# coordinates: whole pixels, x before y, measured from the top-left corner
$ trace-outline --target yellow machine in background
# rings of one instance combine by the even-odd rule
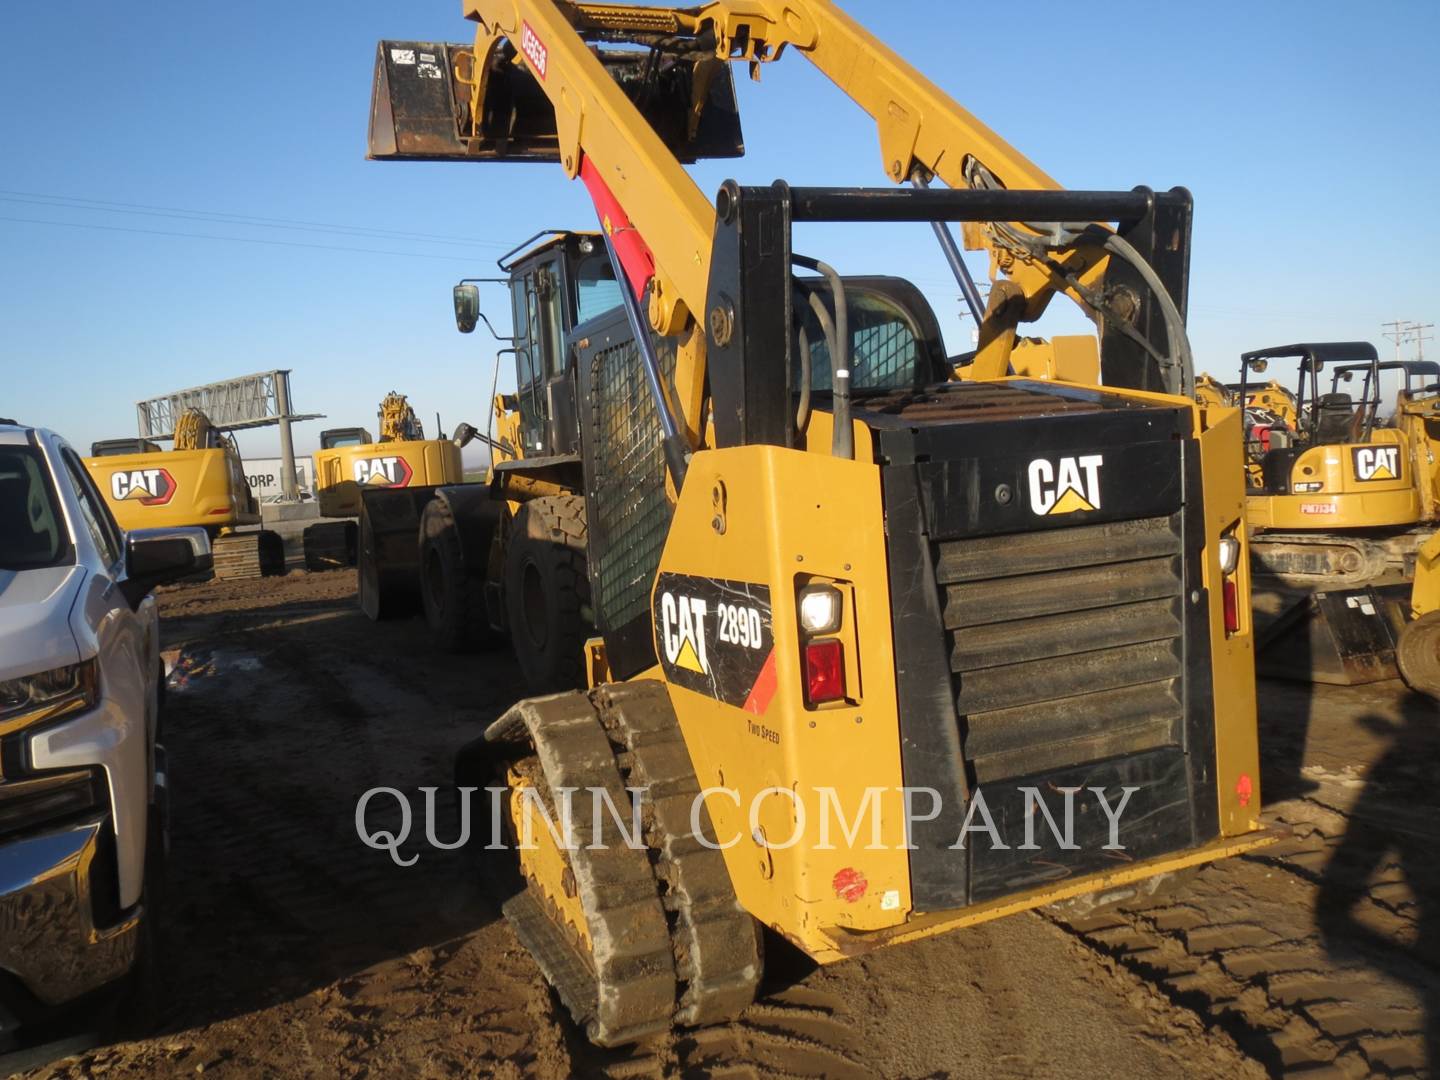
[[[379,406],[380,437],[377,442],[365,428],[328,429],[320,434],[321,448],[312,455],[315,489],[321,517],[357,519],[361,512],[361,488],[404,488],[463,482],[461,448],[448,438],[425,439],[423,427],[404,395],[391,391]],[[306,528],[303,538],[306,567],[311,572],[356,565],[357,525],[355,520],[322,522]]]
[[[760,927],[826,963],[1085,894],[1148,890],[1168,874],[1262,844],[1240,410],[1198,407],[1184,319],[1192,205],[1184,189],[1070,192],[1059,185],[828,0],[724,0],[689,9],[535,0],[464,0],[474,45],[388,40],[378,47],[369,152],[386,159],[552,161],[587,187],[603,231],[552,233],[506,257],[518,388],[502,397],[489,484],[439,488],[418,500],[385,488],[362,491],[361,603],[378,618],[404,588],[438,598],[431,626],[504,632],[535,695],[511,707],[456,762],[459,782],[507,787],[500,826],[527,840],[496,856],[506,916],[588,1038],[606,1046],[733,1018],[751,1003],[761,976]],[[682,164],[744,152],[730,63],[758,68],[785,55],[807,58],[876,121],[886,189],[724,185],[708,199]],[[792,248],[808,222],[869,223],[871,244],[891,243],[904,222],[930,224],[978,322],[978,348],[962,357],[947,353],[933,308],[912,281],[881,275],[841,276],[816,253]],[[1027,795],[1099,790],[1134,796],[1112,843],[1095,801],[1074,814],[1074,843],[1048,832]],[[1089,349],[1037,347],[1018,333],[1064,294],[1105,327]],[[992,290],[982,306],[948,224],[991,257]],[[577,791],[578,844],[538,822]],[[632,844],[588,815],[605,795],[623,822],[643,818]],[[463,281],[454,294],[460,329],[477,326],[479,289]],[[827,834],[827,792],[858,832]],[[489,205],[479,190],[457,220]],[[1089,367],[1101,382],[1061,381]],[[1061,378],[1011,377],[1012,366]]]
[[[1410,688],[1440,700],[1440,532],[1431,536],[1417,553],[1415,576],[1410,599],[1410,622],[1401,630],[1396,650],[1398,668]]]
[[[174,449],[165,452],[155,442],[139,439],[106,440],[92,444],[92,455],[84,460],[122,529],[186,526],[205,527],[211,534],[214,575],[218,578],[246,578],[284,572],[284,551],[281,536],[268,530],[248,528],[261,524],[261,514],[245,475],[242,459],[233,439],[215,428],[199,409],[187,409],[176,422]]]
[[[1440,436],[1440,366],[1419,362],[1380,362],[1373,346],[1365,341],[1293,344],[1245,353],[1238,393],[1247,403],[1247,519],[1250,529],[1262,671],[1325,682],[1356,683],[1396,677],[1396,642],[1406,620],[1407,597],[1419,547],[1433,534],[1437,517],[1436,439]],[[1251,389],[1247,374],[1264,371],[1275,359],[1299,359],[1299,381],[1293,396],[1275,386]],[[1381,379],[1393,373],[1401,380],[1392,413],[1384,415]]]

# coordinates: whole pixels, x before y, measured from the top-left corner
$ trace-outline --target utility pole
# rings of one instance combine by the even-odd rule
[[[1423,346],[1425,341],[1434,340],[1434,335],[1425,332],[1434,329],[1435,323],[1420,324],[1412,321],[1393,320],[1382,324],[1385,329],[1384,336],[1395,343],[1395,358],[1397,362],[1401,360],[1401,344],[1413,341],[1416,349],[1415,360],[1423,360]]]
[[[1385,328],[1383,336],[1395,343],[1395,359],[1398,363],[1401,359],[1400,352],[1401,343],[1407,339],[1407,329],[1409,324],[1400,320],[1394,320],[1381,325]]]
[[[1424,360],[1423,345],[1426,340],[1434,340],[1433,334],[1426,334],[1426,330],[1434,329],[1434,323],[1428,324],[1412,324],[1413,336],[1416,346],[1416,360]]]

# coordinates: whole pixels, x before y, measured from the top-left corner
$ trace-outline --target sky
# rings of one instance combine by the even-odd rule
[[[484,422],[496,347],[482,332],[462,337],[454,329],[449,290],[458,278],[493,274],[495,257],[541,228],[595,226],[585,191],[554,165],[366,162],[364,152],[375,45],[379,38],[465,42],[473,35],[457,0],[208,3],[80,4],[57,2],[10,5],[7,57],[0,85],[0,414],[57,430],[77,445],[136,433],[134,401],[201,383],[276,368],[290,368],[294,410],[327,418],[295,426],[296,450],[312,451],[324,426],[373,426],[377,403],[391,388],[407,393],[428,429]],[[1196,197],[1189,322],[1198,368],[1234,380],[1240,351],[1298,340],[1368,339],[1392,358],[1381,324],[1393,319],[1440,323],[1440,96],[1434,72],[1440,8],[1433,0],[1176,4],[1102,1],[1085,7],[1049,0],[1004,6],[914,0],[846,0],[842,6],[1066,188],[1188,187]],[[746,183],[886,185],[872,122],[794,52],[751,82],[736,68],[747,157],[692,168],[707,197],[729,176]],[[807,232],[796,245],[849,273],[898,273],[918,283],[938,313],[952,354],[969,348],[971,327],[929,227],[854,225]],[[275,454],[279,439],[273,428],[239,434],[247,458]],[[1040,331],[1076,333],[1088,325],[1058,302]],[[482,304],[505,332],[508,306],[498,286],[486,286]]]

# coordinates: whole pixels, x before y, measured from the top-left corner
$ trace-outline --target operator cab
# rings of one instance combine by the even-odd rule
[[[480,308],[477,282],[501,283],[509,286],[513,334],[508,338],[495,335],[506,345],[501,351],[515,356],[516,390],[500,398],[503,409],[519,413],[519,435],[523,447],[510,447],[502,437],[503,448],[527,459],[556,456],[579,459],[579,426],[575,381],[569,361],[571,339],[577,328],[620,308],[620,288],[599,233],[541,230],[496,261],[505,277],[463,282],[455,287],[457,329],[468,334],[482,321],[495,332]]]
[[[152,441],[141,438],[118,438],[120,439],[103,440],[92,443],[90,457],[101,457],[127,455],[141,453],[156,453],[163,452],[161,447]]]
[[[1263,373],[1271,360],[1299,358],[1298,383],[1295,398],[1297,421],[1293,439],[1286,445],[1274,445],[1257,456],[1263,471],[1265,490],[1275,494],[1289,494],[1291,467],[1302,452],[1316,446],[1367,443],[1376,427],[1380,399],[1379,382],[1381,366],[1374,346],[1367,342],[1299,343],[1242,353],[1242,399],[1246,391],[1249,372]],[[1330,391],[1321,394],[1321,372],[1333,364]],[[1247,410],[1247,447],[1254,456],[1256,440],[1252,438],[1253,419]],[[1356,394],[1340,388],[1342,384],[1353,384],[1356,374],[1363,375]]]
[[[370,432],[362,427],[352,427],[323,430],[320,435],[320,449],[327,450],[351,446],[368,445],[374,442]]]

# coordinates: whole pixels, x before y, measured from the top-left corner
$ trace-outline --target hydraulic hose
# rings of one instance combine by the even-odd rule
[[[832,353],[832,401],[833,419],[832,456],[854,459],[854,445],[850,406],[850,344],[847,303],[842,279],[834,269],[822,261],[793,253],[791,259],[796,264],[816,271],[825,277],[830,284],[835,308],[834,327],[835,349]]]
[[[797,433],[804,432],[808,426],[811,410],[813,376],[809,340],[802,318],[798,333],[801,356],[801,383],[795,424]],[[803,290],[808,298],[808,303],[820,323],[829,354],[833,357],[836,353],[834,325],[823,303],[814,291]]]

